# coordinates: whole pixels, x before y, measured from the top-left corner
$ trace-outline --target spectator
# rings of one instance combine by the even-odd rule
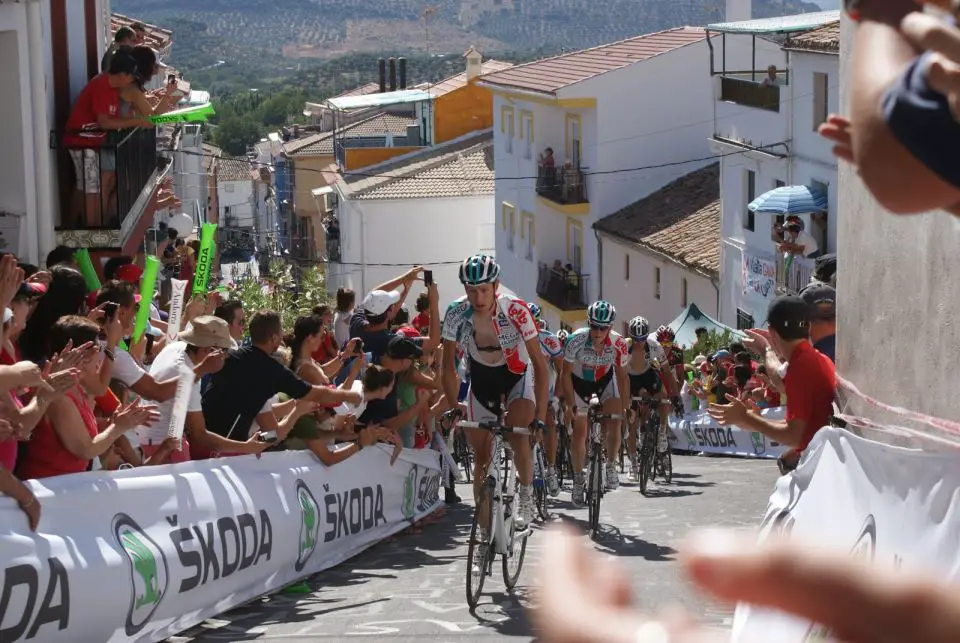
[[[313,358],[321,364],[325,364],[337,358],[339,353],[338,348],[339,346],[334,338],[333,329],[333,312],[329,305],[320,305],[315,307],[312,312],[315,317],[320,321],[319,342],[313,354]]]
[[[401,276],[382,285],[367,295],[360,307],[356,308],[351,319],[350,331],[351,337],[362,339],[365,350],[377,356],[382,355],[394,335],[389,329],[390,324],[400,308],[413,282],[423,270],[418,266]],[[430,335],[419,342],[424,350],[432,350],[440,344],[440,327],[438,293],[435,284],[428,287],[431,298],[431,327]],[[402,291],[396,291],[397,287],[402,287]]]
[[[20,353],[17,343],[40,299],[47,291],[47,287],[40,283],[22,282],[9,306],[12,316],[11,320],[3,327],[3,346],[0,352],[0,364],[12,365],[20,361]]]
[[[89,396],[79,383],[51,403],[45,421],[38,426],[34,436],[27,444],[27,450],[17,469],[24,478],[40,478],[86,471],[92,460],[107,452],[122,435],[140,425],[149,426],[159,418],[156,406],[140,406],[138,400],[120,408],[108,426],[100,431]],[[100,326],[85,317],[65,316],[56,322],[51,330],[51,355],[63,351],[70,342],[76,346],[98,341]],[[81,376],[96,377],[100,367],[99,360],[89,360],[82,369]]]
[[[415,304],[415,309],[418,313],[413,319],[411,323],[412,327],[417,330],[420,335],[425,335],[429,333],[429,326],[430,322],[429,311],[429,305],[430,303],[428,291],[423,291],[417,297]]]
[[[138,77],[138,68],[129,48],[121,48],[112,58],[108,72],[94,77],[81,91],[76,100],[65,126],[64,142],[73,161],[76,179],[77,209],[85,214],[81,219],[86,226],[101,226],[107,223],[106,217],[116,216],[113,198],[116,188],[116,151],[107,147],[107,131],[141,127],[154,128],[152,122],[142,117],[125,118],[120,115],[120,92],[134,84]]]
[[[398,310],[392,321],[391,326],[394,331],[398,328],[405,326],[409,326],[410,322],[410,315],[409,310],[406,305],[402,305]]]
[[[138,37],[136,32],[130,27],[122,26],[115,32],[113,41],[104,54],[101,61],[101,72],[106,72],[110,69],[110,64],[116,52],[122,47],[133,48],[138,42]]]
[[[770,64],[767,69],[767,74],[759,84],[764,87],[774,87],[779,85],[778,72],[776,65]]]
[[[334,335],[337,346],[342,348],[350,338],[350,326],[351,318],[355,306],[356,296],[353,290],[349,289],[339,288],[336,294],[336,311],[334,317]]]
[[[241,300],[230,300],[223,303],[216,308],[214,312],[215,316],[227,322],[231,336],[234,342],[233,349],[239,348],[246,332],[246,319]]]
[[[177,82],[167,84],[161,89],[151,92],[145,91],[145,83],[149,82],[160,71],[160,65],[156,52],[148,46],[139,45],[132,48],[130,54],[136,60],[137,66],[136,79],[134,83],[120,90],[121,98],[128,104],[141,116],[147,117],[167,112],[175,106],[182,96],[177,93]]]
[[[343,368],[348,358],[355,354],[359,339],[348,342],[343,353],[338,352],[332,360],[322,365],[317,357],[325,352],[319,350],[329,333],[324,327],[323,318],[317,315],[311,315],[297,319],[292,335],[288,337],[286,342],[292,353],[290,368],[297,376],[314,385],[329,385],[331,377]]]
[[[178,449],[173,450],[170,455],[170,462],[183,462],[191,459],[191,443],[207,451],[225,451],[233,453],[261,453],[269,444],[254,437],[247,441],[231,440],[207,431],[202,410],[199,377],[217,372],[223,367],[225,356],[224,349],[229,349],[232,343],[227,324],[223,320],[213,316],[199,316],[192,321],[190,328],[178,334],[180,341],[165,347],[151,365],[150,375],[155,379],[179,378],[182,365],[186,365],[195,375],[190,393],[183,438]],[[174,404],[172,399],[158,405],[159,421],[151,428],[145,427],[140,430],[140,446],[144,457],[150,457],[163,447],[168,438],[168,431]]]
[[[188,282],[188,288],[192,285],[195,275],[197,258],[200,250],[200,241],[194,237],[187,240],[182,258],[182,262],[179,279]]]
[[[805,231],[802,223],[798,221],[786,223],[784,228],[785,232],[784,242],[780,244],[778,249],[785,254],[785,258],[792,256],[811,257],[815,255],[820,251],[817,242],[810,234]]]
[[[182,256],[178,251],[178,247],[182,246],[184,242],[179,237],[178,231],[174,228],[170,227],[167,231],[167,242],[164,247],[161,258],[163,266],[163,278],[168,279],[178,278],[181,267],[181,262]]]
[[[254,314],[249,327],[251,345],[232,350],[228,354],[223,369],[213,375],[209,387],[202,396],[204,418],[208,429],[224,437],[247,435],[254,420],[262,413],[266,422],[276,423],[272,413],[263,413],[263,406],[271,397],[282,392],[294,399],[305,399],[309,402],[329,404],[353,401],[359,402],[359,396],[349,391],[341,391],[321,386],[312,386],[271,357],[282,344],[282,326],[279,314],[268,309]]]
[[[109,259],[104,267],[104,280],[109,281],[115,279],[131,284],[135,290],[140,290],[143,271],[134,261],[132,257],[126,256],[120,256]],[[159,293],[155,292],[155,300],[150,302],[150,315],[146,332],[156,337],[165,334],[167,327],[164,318],[164,314],[160,310],[156,302]],[[111,267],[110,262],[116,262]]]
[[[398,387],[394,385],[386,399],[369,402],[359,420],[361,424],[378,423],[400,435],[405,447],[409,448],[413,446],[413,435],[412,430],[402,434],[401,430],[409,426],[424,408],[429,408],[429,397],[419,397],[413,405],[401,411],[398,404]],[[415,360],[423,357],[423,351],[420,345],[412,339],[395,334],[390,340],[384,353],[380,355],[373,353],[367,354],[370,362],[384,367],[399,377],[411,370]],[[414,384],[434,389],[435,384],[418,373],[411,373]]]
[[[19,346],[22,358],[38,363],[43,362],[48,352],[48,339],[53,325],[62,317],[69,315],[80,315],[86,313],[86,285],[83,277],[77,269],[61,264],[56,264],[50,268],[51,280],[47,293],[37,304],[20,337]]]
[[[836,324],[835,291],[830,285],[816,283],[809,285],[800,292],[800,297],[810,306],[810,337],[813,347],[828,357],[835,363]]]
[[[45,265],[48,271],[57,265],[63,264],[75,269],[78,267],[74,257],[75,249],[64,246],[57,246],[47,254]]]
[[[763,393],[763,398],[767,407],[777,407],[781,406],[781,394],[772,385],[765,365],[762,364],[758,366],[755,377]]]
[[[709,331],[704,327],[699,327],[695,329],[695,334],[696,338],[695,345],[707,340],[709,335]]]
[[[0,495],[5,495],[16,501],[19,507],[25,514],[30,529],[35,532],[39,526],[40,516],[40,504],[31,489],[21,482],[9,471],[0,466]],[[0,439],[3,439],[3,430],[12,433],[9,422],[0,421]]]
[[[768,332],[753,330],[747,332],[765,354],[771,353],[789,363],[783,378],[787,396],[786,421],[771,421],[750,410],[744,403],[732,396],[727,396],[728,404],[713,404],[709,410],[710,415],[724,425],[735,425],[749,431],[757,431],[774,440],[796,448],[794,460],[798,459],[817,431],[829,423],[836,386],[835,366],[827,357],[812,348],[809,339],[810,311],[808,304],[798,296],[784,296],[776,299],[770,306],[767,318]]]

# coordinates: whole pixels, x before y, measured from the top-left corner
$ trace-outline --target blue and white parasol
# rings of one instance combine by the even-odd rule
[[[798,215],[809,214],[826,211],[828,207],[827,197],[821,189],[804,185],[794,185],[778,187],[761,195],[748,204],[748,210],[755,213],[778,215]]]

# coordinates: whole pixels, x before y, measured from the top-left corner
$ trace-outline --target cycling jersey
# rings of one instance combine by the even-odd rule
[[[539,337],[540,345],[548,362],[548,367],[553,369],[553,359],[560,357],[563,353],[563,346],[554,334],[546,330],[539,330]]]
[[[626,366],[627,373],[631,375],[640,375],[646,373],[650,368],[654,368],[658,369],[662,366],[667,364],[667,357],[663,348],[660,344],[652,335],[648,335],[644,344],[645,359],[642,368],[637,368],[632,365],[632,359],[628,358],[628,362]],[[635,340],[631,339],[629,343],[629,353],[632,357],[634,349],[637,347]]]
[[[624,338],[612,329],[598,353],[590,340],[590,328],[581,328],[568,336],[564,351],[564,360],[574,365],[571,373],[574,377],[590,382],[598,382],[610,373],[615,365],[625,366],[628,359],[629,348]]]
[[[525,342],[537,337],[539,332],[533,320],[526,303],[518,298],[498,293],[495,329],[503,356],[503,360],[496,364],[486,363],[486,358],[477,347],[475,337],[475,323],[472,306],[466,296],[457,299],[447,309],[442,327],[442,340],[447,341],[455,341],[464,350],[464,354],[472,360],[490,367],[505,365],[511,373],[520,374],[525,372],[529,359],[525,346]]]

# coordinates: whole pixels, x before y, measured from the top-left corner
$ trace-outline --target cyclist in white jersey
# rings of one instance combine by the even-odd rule
[[[548,406],[549,381],[547,364],[540,347],[538,332],[526,303],[519,299],[498,292],[500,267],[491,256],[480,254],[467,258],[460,267],[459,276],[467,294],[448,306],[442,327],[443,351],[442,384],[447,400],[456,399],[459,385],[455,361],[458,346],[463,348],[463,357],[468,363],[470,386],[466,401],[468,417],[473,421],[496,420],[498,410],[505,410],[501,420],[504,426],[520,426],[542,431]],[[532,520],[533,508],[532,485],[533,479],[531,446],[528,436],[509,435],[520,483],[517,521],[522,525]],[[479,485],[483,484],[483,473],[491,456],[492,436],[487,431],[467,429],[464,434],[476,453],[474,479],[475,497],[479,497]],[[476,508],[481,525],[487,524],[487,506]]]
[[[630,352],[626,369],[630,383],[630,398],[645,395],[660,401],[660,431],[658,441],[658,452],[663,453],[668,449],[668,425],[670,401],[664,388],[666,382],[671,391],[679,391],[679,386],[664,349],[651,333],[649,323],[645,318],[639,316],[632,319],[628,325]],[[640,472],[636,459],[638,434],[638,427],[645,424],[649,415],[649,407],[643,405],[638,417],[631,417],[628,426],[628,452],[631,463],[631,474],[635,476]]]
[[[530,303],[529,308],[532,316],[539,329],[539,338],[541,349],[547,361],[549,376],[549,403],[551,411],[556,408],[557,400],[555,394],[557,389],[556,382],[558,375],[562,371],[563,357],[563,344],[559,341],[558,337],[549,331],[546,321],[541,319],[541,310],[536,304]],[[547,462],[547,468],[545,479],[547,494],[552,497],[559,495],[560,485],[556,470],[556,461],[558,437],[555,412],[548,412],[546,420],[546,433],[544,439],[545,458]]]
[[[606,414],[622,414],[629,406],[629,400],[625,403],[619,392],[629,390],[625,369],[628,348],[624,338],[611,329],[617,313],[610,302],[601,300],[591,304],[587,312],[589,327],[577,330],[567,338],[564,351],[564,363],[561,378],[564,394],[565,416],[574,418],[571,446],[574,474],[572,502],[576,507],[584,504],[584,468],[586,449],[587,417],[573,415],[572,406],[585,410],[594,393],[602,405],[602,412]],[[621,434],[619,423],[615,420],[605,422],[607,471],[605,484],[610,491],[619,487],[619,477],[615,461],[619,453]]]

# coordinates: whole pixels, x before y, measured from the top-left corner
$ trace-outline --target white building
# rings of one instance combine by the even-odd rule
[[[254,179],[255,173],[250,163],[245,159],[220,158],[217,179],[217,188],[219,207],[218,217],[219,225],[222,230],[221,237],[233,244],[252,248],[256,246],[263,231],[263,222],[259,205],[257,182]]]
[[[422,265],[434,273],[442,302],[448,302],[463,293],[458,280],[458,268],[463,259],[479,250],[494,251],[494,180],[491,132],[487,130],[364,169],[363,174],[347,175],[333,186],[338,195],[338,216],[340,224],[340,262],[328,264],[327,283],[332,293],[342,286],[354,289],[359,297],[415,265]]]
[[[720,294],[719,271],[720,241],[719,164],[715,163],[684,176],[625,208],[596,222],[593,227],[599,239],[601,297],[615,304],[624,332],[630,319],[638,315],[645,316],[654,328],[670,323],[692,303],[709,316],[716,316]]]
[[[715,74],[714,133],[710,139],[711,149],[721,156],[721,204],[722,220],[720,321],[737,329],[750,328],[764,324],[769,303],[781,292],[795,292],[808,282],[814,265],[812,259],[794,258],[788,269],[770,234],[774,216],[750,213],[746,207],[755,197],[782,185],[807,185],[825,194],[829,205],[827,214],[802,215],[806,231],[815,238],[821,253],[835,252],[837,223],[837,165],[829,142],[817,135],[817,127],[831,113],[839,112],[839,11],[824,12],[708,26],[713,46],[712,65]],[[760,85],[770,63],[777,66],[777,86]],[[757,49],[744,59],[742,47],[733,52],[731,44],[756,40]]]
[[[581,325],[585,308],[600,292],[598,240],[590,229],[598,220],[639,200],[674,180],[710,162],[709,136],[713,125],[713,97],[709,70],[703,61],[709,57],[705,32],[700,28],[682,27],[518,66],[481,77],[481,83],[494,91],[494,141],[496,176],[496,252],[507,285],[525,299],[538,302],[552,328]],[[551,268],[557,263],[571,265],[580,278],[572,290]],[[548,148],[552,148],[555,172],[537,160]],[[728,49],[749,51],[749,43],[730,43]]]

